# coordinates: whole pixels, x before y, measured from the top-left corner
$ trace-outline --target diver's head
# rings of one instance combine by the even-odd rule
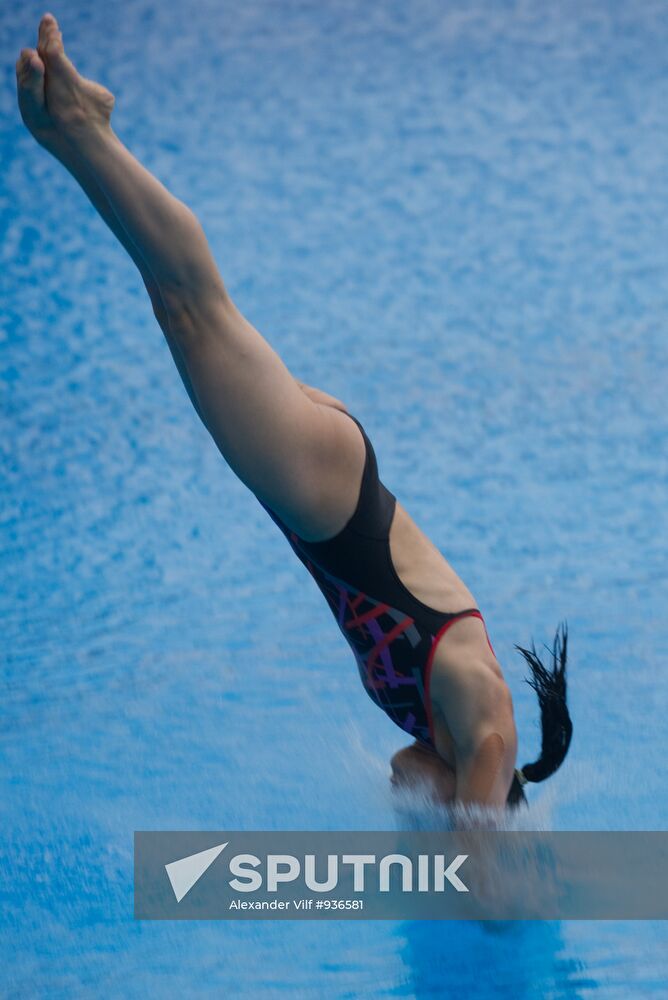
[[[539,658],[533,645],[530,651],[516,645],[531,668],[531,675],[526,681],[536,691],[539,702],[542,736],[540,757],[534,762],[515,769],[506,800],[506,808],[514,810],[521,805],[529,805],[523,787],[529,782],[540,782],[552,775],[560,766],[568,751],[573,729],[567,705],[566,691],[567,627],[564,622],[556,632],[551,654],[553,662],[551,667],[546,667]],[[416,741],[413,745],[402,749],[393,755],[391,782],[393,789],[414,788],[416,784],[421,785],[429,799],[438,804],[454,803],[456,796],[456,771],[436,751]]]
[[[561,765],[568,751],[572,735],[572,722],[568,711],[566,694],[567,626],[565,622],[556,631],[552,650],[548,649],[553,661],[551,667],[546,667],[538,657],[533,642],[531,650],[516,646],[531,668],[531,676],[525,680],[537,693],[541,717],[541,752],[538,760],[515,771],[507,799],[507,807],[514,809],[527,802],[523,787],[527,782],[540,782],[552,775]]]

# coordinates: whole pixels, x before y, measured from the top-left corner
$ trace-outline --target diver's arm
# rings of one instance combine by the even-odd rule
[[[484,662],[458,660],[439,672],[432,682],[432,708],[436,717],[440,716],[444,719],[454,744],[456,782],[454,804],[460,803],[464,805],[475,803],[486,806],[505,806],[513,777],[517,751],[517,739],[510,692],[500,673]]]
[[[516,752],[506,741],[498,730],[501,726],[491,728],[488,722],[464,747],[456,747],[456,782],[454,802],[464,805],[475,804],[493,807],[505,807],[514,771]]]

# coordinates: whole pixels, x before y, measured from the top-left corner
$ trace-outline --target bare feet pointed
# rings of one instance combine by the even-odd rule
[[[18,100],[20,113],[25,125],[38,141],[42,143],[55,133],[55,128],[46,108],[44,90],[45,67],[37,51],[29,48],[24,48],[16,64],[17,88]]]
[[[62,36],[57,20],[52,14],[45,14],[40,22],[36,58],[45,66],[44,85],[45,108],[55,128],[65,134],[72,134],[98,126],[108,126],[115,101],[113,94],[106,88],[81,76],[65,53]]]

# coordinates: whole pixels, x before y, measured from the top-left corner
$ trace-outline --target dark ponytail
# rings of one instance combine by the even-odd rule
[[[526,782],[540,782],[551,776],[561,765],[568,751],[572,735],[572,724],[567,705],[566,663],[567,659],[567,625],[565,621],[557,628],[551,653],[553,662],[550,668],[546,667],[538,656],[533,641],[531,651],[516,645],[516,649],[523,655],[531,670],[531,676],[525,680],[537,693],[540,711],[542,736],[540,757],[533,763],[523,765],[521,769],[516,770],[507,800],[508,805],[515,806],[526,800],[522,787]]]

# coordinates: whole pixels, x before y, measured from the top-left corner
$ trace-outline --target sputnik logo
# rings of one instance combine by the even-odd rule
[[[225,843],[201,852],[177,860],[164,866],[168,876],[177,901],[179,903],[213,863],[229,842]]]

